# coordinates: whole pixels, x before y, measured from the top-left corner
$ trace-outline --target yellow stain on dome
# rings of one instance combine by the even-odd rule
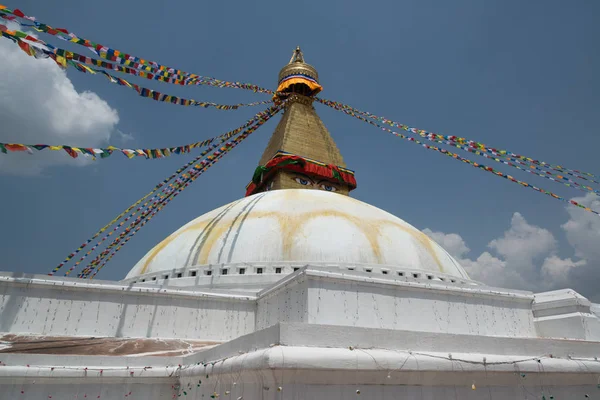
[[[381,262],[381,251],[378,241],[378,237],[380,232],[378,222],[365,220],[336,210],[323,210],[319,211],[311,211],[293,215],[285,214],[280,212],[272,211],[263,212],[259,211],[253,211],[245,216],[246,219],[272,218],[276,219],[280,227],[282,235],[283,258],[289,260],[291,257],[294,241],[304,225],[308,222],[316,218],[325,217],[335,217],[344,219],[355,225],[365,236],[369,242],[374,255],[379,262]],[[212,231],[209,235],[214,237],[206,239],[194,263],[200,265],[207,264],[212,248],[225,230],[230,228],[228,223],[222,222],[223,226],[219,230],[219,232]]]
[[[227,230],[239,228],[245,219],[275,218],[281,228],[283,260],[290,260],[295,239],[306,223],[320,217],[331,217],[343,219],[353,224],[362,232],[369,242],[372,251],[378,262],[382,263],[381,249],[378,240],[381,235],[381,229],[385,226],[393,226],[407,233],[422,245],[438,266],[440,272],[445,272],[443,266],[438,257],[432,242],[428,236],[414,228],[389,220],[368,220],[337,210],[328,209],[316,211],[310,211],[292,215],[277,211],[250,211],[237,218],[221,220],[212,227],[202,240],[199,248],[190,248],[190,253],[197,251],[197,255],[192,265],[201,265],[208,264],[208,260],[214,247],[222,237]],[[165,247],[182,234],[194,230],[202,230],[217,217],[212,217],[193,223],[187,227],[172,234],[152,249],[145,262],[140,274],[145,274],[153,260]]]
[[[210,222],[210,220],[205,220],[195,223],[191,226],[176,232],[167,237],[152,249],[144,263],[143,267],[139,275],[145,274],[149,267],[151,263],[154,259],[165,247],[182,234],[191,230],[200,229],[204,229]]]
[[[213,221],[217,218],[220,212],[215,214],[217,215],[209,219],[204,219],[200,221],[192,223],[188,226],[177,231],[170,235],[153,248],[150,252],[141,270],[140,275],[145,274],[154,258],[169,244],[178,237],[183,234],[190,231],[195,230],[200,230],[204,229]],[[241,200],[236,201],[223,206],[215,211],[224,210],[233,205],[240,202]]]

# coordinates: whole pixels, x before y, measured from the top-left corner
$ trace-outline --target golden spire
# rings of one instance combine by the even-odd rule
[[[303,95],[313,96],[320,92],[322,89],[318,81],[319,78],[316,69],[311,65],[306,63],[302,52],[299,46],[298,46],[293,53],[289,63],[281,69],[278,78],[278,85],[277,92],[282,92],[286,93],[293,92],[302,92]],[[300,85],[306,86],[303,89]]]
[[[297,62],[304,63],[303,53],[302,52],[299,45],[297,47],[292,56],[289,62],[289,64],[291,64]]]
[[[346,169],[343,158],[330,134],[313,107],[314,96],[323,89],[318,81],[318,74],[315,68],[305,62],[302,50],[298,46],[293,53],[289,63],[280,70],[278,84],[278,97],[286,100],[285,110],[281,119],[269,141],[251,182],[247,188],[247,195],[269,190],[286,189],[309,189],[331,191],[346,195],[357,186],[353,171]]]

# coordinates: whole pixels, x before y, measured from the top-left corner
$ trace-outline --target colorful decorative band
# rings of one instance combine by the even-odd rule
[[[316,164],[322,166],[326,166],[330,164],[328,164],[306,157],[301,157],[305,160],[311,163]],[[273,158],[281,156],[294,156],[295,154],[283,151],[284,150],[278,150],[276,154],[273,157]],[[337,168],[341,171],[349,174],[353,176],[355,175],[355,171],[347,168],[338,166]]]
[[[290,87],[295,84],[305,84],[313,91],[313,95],[315,95],[322,91],[322,86],[313,78],[307,75],[303,74],[293,74],[282,79],[279,84],[276,92],[282,92]]]
[[[346,184],[353,190],[357,186],[353,171],[340,167],[323,163],[288,153],[280,151],[269,161],[263,166],[258,166],[253,175],[252,182],[246,187],[246,197],[256,193],[263,185],[276,171],[281,170],[302,173],[311,176],[316,176],[334,182]]]
[[[299,78],[303,78],[315,83],[318,84],[318,81],[314,78],[306,74],[302,74],[296,73],[291,75],[290,75],[283,78],[279,81],[279,85],[280,84],[290,79]]]

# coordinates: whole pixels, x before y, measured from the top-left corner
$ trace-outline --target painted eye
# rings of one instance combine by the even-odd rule
[[[321,187],[323,190],[333,192],[337,191],[337,188],[331,185],[323,184],[322,183]]]
[[[295,181],[300,184],[304,186],[309,186],[311,183],[306,179],[301,178],[297,177],[296,179],[295,177]]]

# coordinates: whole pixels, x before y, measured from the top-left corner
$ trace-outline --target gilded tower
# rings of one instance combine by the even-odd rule
[[[353,171],[347,169],[342,156],[334,141],[313,107],[314,97],[322,90],[316,69],[305,62],[302,51],[297,46],[289,63],[282,68],[279,74],[277,93],[275,97],[275,101],[285,101],[285,109],[282,117],[267,145],[251,182],[247,187],[246,195],[272,190],[285,189],[301,189],[324,190],[346,195],[357,186]]]

